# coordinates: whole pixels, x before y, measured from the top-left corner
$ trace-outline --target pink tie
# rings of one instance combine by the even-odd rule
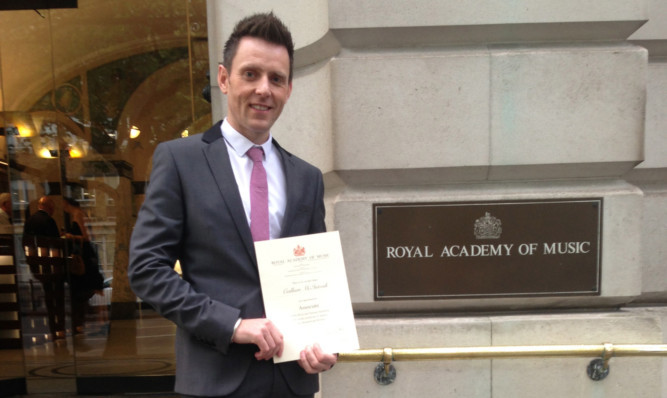
[[[252,147],[247,152],[248,157],[253,161],[253,166],[250,183],[250,201],[251,205],[250,216],[250,224],[253,241],[260,241],[270,239],[269,232],[268,185],[266,172],[262,163],[263,157],[263,149],[260,147]]]

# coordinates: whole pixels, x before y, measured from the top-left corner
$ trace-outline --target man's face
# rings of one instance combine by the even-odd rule
[[[263,144],[268,138],[269,130],[280,115],[284,106],[290,95],[292,87],[289,77],[290,66],[288,54],[286,48],[254,37],[245,37],[240,40],[236,54],[232,61],[230,72],[220,64],[218,74],[218,81],[221,91],[227,95],[228,110],[227,119],[232,126],[247,138],[257,144]]]

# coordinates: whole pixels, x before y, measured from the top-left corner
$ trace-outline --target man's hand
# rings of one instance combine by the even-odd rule
[[[314,345],[307,347],[300,354],[300,358],[298,361],[299,365],[309,374],[316,374],[331,369],[337,361],[337,355],[324,353],[318,343]]]
[[[283,351],[283,336],[276,327],[270,320],[263,318],[255,319],[243,319],[239,325],[231,341],[238,344],[256,344],[260,351],[254,354],[257,360],[270,360],[274,355],[281,356]]]

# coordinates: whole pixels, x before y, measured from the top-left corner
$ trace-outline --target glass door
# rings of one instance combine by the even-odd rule
[[[15,282],[18,311],[14,318],[20,349],[0,349],[0,356],[18,363],[30,393],[70,392],[104,393],[95,389],[118,387],[118,377],[173,376],[173,345],[175,327],[138,301],[128,285],[127,274],[129,238],[149,175],[153,150],[158,143],[202,131],[211,124],[210,104],[201,94],[207,86],[208,55],[205,0],[124,0],[120,1],[78,0],[78,8],[42,10],[0,11],[0,88],[2,92],[0,150],[0,192],[9,194],[11,222],[3,242],[11,242],[15,273],[5,282]]]

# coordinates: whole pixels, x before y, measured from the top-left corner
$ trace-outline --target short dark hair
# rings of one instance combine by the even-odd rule
[[[233,59],[235,56],[240,42],[243,37],[251,37],[258,38],[277,45],[285,47],[288,53],[290,65],[289,76],[289,81],[292,82],[293,66],[294,46],[290,31],[280,19],[271,12],[269,13],[258,13],[245,18],[238,22],[225,44],[223,52],[223,65],[230,73]]]

